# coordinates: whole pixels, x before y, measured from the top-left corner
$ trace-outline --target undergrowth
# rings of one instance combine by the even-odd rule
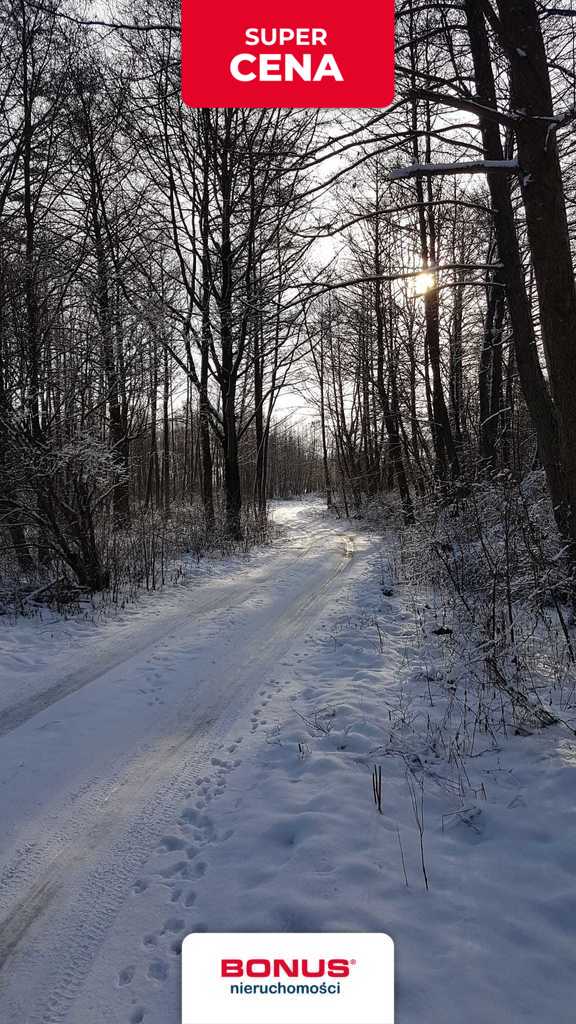
[[[18,570],[9,544],[0,549],[0,614],[32,616],[40,609],[48,607],[66,615],[77,614],[89,605],[101,611],[109,607],[121,607],[136,600],[140,593],[158,590],[185,578],[191,567],[197,565],[207,556],[223,558],[239,555],[268,540],[272,534],[270,524],[255,518],[251,510],[244,511],[242,522],[242,541],[234,540],[226,533],[224,511],[217,508],[215,529],[206,533],[202,508],[198,505],[174,505],[168,518],[159,511],[144,508],[134,511],[129,528],[114,531],[109,522],[103,519],[97,526],[97,542],[109,579],[109,587],[94,599],[88,591],[80,587],[63,561],[54,555],[48,566],[25,577]]]
[[[399,550],[400,573],[407,583],[429,595],[426,604],[418,613],[423,634],[435,636],[444,649],[446,684],[454,689],[454,702],[460,709],[462,726],[458,736],[469,741],[475,731],[494,735],[511,729],[521,733],[564,720],[576,706],[576,678],[573,600],[574,586],[573,571],[556,530],[541,474],[534,473],[520,483],[508,474],[471,484],[449,499],[426,500],[418,511],[416,525],[401,531]]]

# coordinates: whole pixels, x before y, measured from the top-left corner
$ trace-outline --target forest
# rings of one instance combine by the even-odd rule
[[[395,98],[387,109],[194,108],[181,100],[181,4],[175,0],[0,0],[0,1021],[4,1024],[174,1024],[181,1019],[182,940],[193,933],[339,934],[328,954],[356,965],[356,933],[386,933],[396,945],[397,1024],[574,1024],[574,768],[576,764],[576,9],[569,0],[396,0]],[[392,970],[377,977],[384,999],[355,1024],[392,1024]],[[292,1020],[343,1020],[331,996],[322,996],[326,1018],[299,1009]],[[223,1024],[199,1013],[193,984],[183,1024]],[[283,33],[324,31],[274,22]]]
[[[405,525],[422,509],[444,509],[487,488],[522,500],[521,482],[531,478],[569,573],[576,536],[576,462],[574,224],[573,128],[576,117],[575,11],[532,0],[400,1],[397,10],[396,102],[386,110],[187,109],[179,98],[179,7],[174,3],[131,3],[98,21],[67,3],[21,2],[2,4],[0,107],[0,445],[2,592],[58,585],[62,578],[89,592],[117,585],[119,578],[147,579],[151,552],[260,537],[269,498],[319,490],[344,514],[361,515],[364,504],[396,494]]]

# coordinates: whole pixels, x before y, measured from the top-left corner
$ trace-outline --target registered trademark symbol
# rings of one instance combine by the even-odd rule
[[[351,965],[356,965],[356,959],[352,959],[350,962]]]

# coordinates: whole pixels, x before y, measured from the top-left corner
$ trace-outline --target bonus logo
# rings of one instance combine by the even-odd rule
[[[319,958],[313,961],[306,959],[293,959],[288,961],[284,959],[249,959],[245,961],[241,959],[222,959],[221,964],[221,977],[241,977],[260,978],[264,977],[315,978],[321,977],[344,978],[349,976],[352,961],[345,959],[327,959]]]
[[[384,933],[203,933],[188,934],[182,945],[182,1024],[331,1024],[394,1024],[394,949],[392,940]]]

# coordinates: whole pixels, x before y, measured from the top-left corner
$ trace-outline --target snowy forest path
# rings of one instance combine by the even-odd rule
[[[251,580],[246,581],[242,576],[235,584],[231,593],[222,594],[221,589],[216,588],[216,594],[208,587],[208,593],[201,592],[186,596],[184,602],[185,610],[180,609],[152,625],[138,631],[120,646],[116,641],[98,651],[94,661],[68,672],[54,683],[41,691],[13,704],[0,712],[0,738],[17,728],[42,711],[85,686],[97,680],[110,671],[121,666],[136,656],[148,650],[169,635],[197,620],[219,611],[229,611],[243,603],[253,595],[258,584]],[[310,552],[310,545],[298,550],[293,557],[302,557]]]
[[[72,1003],[119,909],[130,895],[140,892],[137,874],[160,843],[177,843],[170,831],[176,811],[197,787],[216,775],[216,786],[224,786],[226,773],[234,767],[233,754],[254,725],[253,703],[257,695],[273,690],[275,671],[298,636],[322,612],[323,600],[343,586],[357,546],[347,525],[324,516],[315,502],[287,502],[279,506],[277,516],[283,535],[269,548],[256,553],[239,573],[210,580],[191,593],[184,588],[176,605],[150,623],[147,613],[134,617],[131,635],[83,646],[83,667],[72,669],[78,651],[68,650],[68,669],[58,681],[47,670],[45,688],[5,709],[0,717],[0,783],[4,792],[0,880],[0,1019],[42,1024],[74,1020]],[[201,861],[184,859],[181,870],[185,878],[201,870]],[[60,672],[67,659],[60,651],[57,659]]]

